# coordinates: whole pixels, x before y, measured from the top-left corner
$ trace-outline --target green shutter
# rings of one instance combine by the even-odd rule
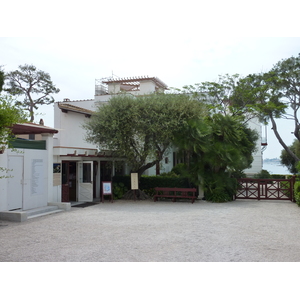
[[[15,139],[10,144],[10,148],[16,148],[27,149],[31,149],[46,150],[46,141],[44,140],[40,140],[36,141],[31,140]]]

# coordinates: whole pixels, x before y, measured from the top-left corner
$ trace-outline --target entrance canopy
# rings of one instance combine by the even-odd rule
[[[35,134],[50,133],[54,134],[59,132],[56,129],[49,127],[38,124],[32,123],[25,123],[21,124],[17,123],[12,126],[12,133],[16,135],[27,134]]]

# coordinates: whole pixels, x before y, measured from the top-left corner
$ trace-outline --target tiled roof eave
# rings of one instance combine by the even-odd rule
[[[76,106],[70,104],[66,104],[62,103],[61,105],[59,102],[58,106],[61,110],[66,112],[69,111],[86,115],[91,116],[94,112],[91,110],[86,109]]]

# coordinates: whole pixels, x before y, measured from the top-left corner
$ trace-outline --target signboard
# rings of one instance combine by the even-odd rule
[[[138,173],[131,173],[131,189],[133,190],[137,190],[139,189],[138,184]]]
[[[104,196],[109,195],[110,195],[111,201],[112,203],[113,201],[112,184],[112,182],[104,181],[102,183],[102,198],[101,196],[102,200],[100,201],[104,202]]]
[[[45,170],[44,163],[43,159],[32,159],[31,170],[31,194],[34,195],[43,195],[44,193],[44,172]]]
[[[102,182],[102,187],[103,195],[111,195],[112,193],[112,186],[111,184],[113,183],[109,182]]]

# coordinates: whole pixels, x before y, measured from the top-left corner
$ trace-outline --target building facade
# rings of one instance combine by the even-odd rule
[[[24,124],[15,124],[12,129],[12,133],[16,136],[29,135],[39,135],[41,140],[32,140],[21,138],[16,139],[12,143],[12,148],[5,147],[1,150],[0,157],[0,164],[1,168],[0,177],[0,191],[1,195],[0,200],[0,212],[5,211],[29,210],[45,206],[52,202],[53,196],[53,136],[58,130],[37,124],[29,123]]]
[[[100,80],[96,80],[95,91],[95,99],[89,100],[70,101],[68,98],[61,102],[56,102],[54,106],[54,126],[59,132],[54,136],[53,163],[60,169],[60,173],[55,174],[56,177],[53,188],[54,201],[70,202],[75,201],[92,201],[96,199],[100,199],[102,194],[102,182],[111,181],[114,175],[119,175],[128,174],[130,170],[124,159],[112,157],[110,152],[102,149],[98,149],[94,144],[88,143],[85,139],[85,131],[82,126],[91,116],[97,105],[105,105],[112,96],[121,92],[129,93],[136,96],[139,95],[152,93],[158,91],[163,91],[168,88],[162,81],[155,77],[137,77],[133,78],[125,78],[121,79],[107,78]],[[173,166],[173,153],[168,153],[160,166],[156,167],[146,170],[145,175],[155,175],[159,172],[170,172]]]
[[[130,172],[130,168],[126,165],[126,161],[111,156],[110,152],[103,149],[99,149],[94,145],[85,140],[85,130],[82,125],[89,119],[98,105],[105,105],[112,96],[121,92],[125,92],[135,96],[152,93],[158,91],[163,92],[169,88],[157,77],[145,77],[117,78],[105,78],[100,80],[96,80],[95,87],[95,98],[90,100],[85,100],[71,101],[65,98],[63,102],[56,102],[54,106],[54,126],[59,132],[54,136],[53,159],[54,166],[57,171],[54,175],[53,186],[53,198],[55,202],[90,201],[101,198],[103,182],[111,181],[113,176],[127,174]],[[155,175],[161,172],[170,172],[175,165],[180,161],[177,157],[176,152],[170,151],[164,158],[159,166],[155,166],[145,171],[145,175]],[[254,161],[251,169],[246,170],[247,173],[252,174],[260,172],[262,168],[261,137],[257,142],[257,151],[254,155]],[[261,125],[257,122],[252,120],[249,124],[250,127],[257,130],[261,136]]]

